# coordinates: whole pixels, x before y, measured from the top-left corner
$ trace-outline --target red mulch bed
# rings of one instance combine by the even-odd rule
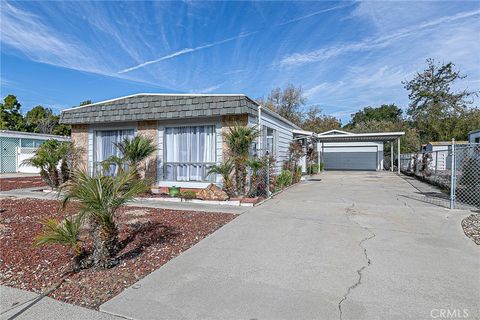
[[[232,214],[199,212],[132,207],[125,207],[119,216],[120,242],[122,248],[118,255],[120,263],[111,269],[88,269],[73,273],[68,273],[71,268],[72,257],[68,248],[58,245],[45,246],[37,248],[32,246],[35,236],[40,233],[42,228],[38,222],[42,217],[62,217],[57,211],[59,202],[48,200],[6,198],[1,200],[0,227],[0,284],[41,293],[60,282],[67,272],[67,279],[54,291],[48,296],[62,301],[91,308],[98,308],[100,304],[110,299],[128,287],[192,246],[236,217]],[[66,210],[74,212],[75,208],[71,206]]]
[[[47,186],[43,180],[38,176],[33,176],[31,177],[8,178],[0,178],[0,191],[6,191],[16,189],[35,187],[40,187]]]

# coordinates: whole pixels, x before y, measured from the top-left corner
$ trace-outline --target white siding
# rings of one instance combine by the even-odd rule
[[[266,113],[262,107],[261,118],[261,125],[271,128],[275,130],[274,145],[275,143],[275,151],[276,166],[277,172],[281,171],[283,163],[288,159],[288,149],[290,144],[293,139],[293,132],[292,132],[295,128],[291,125],[274,116],[267,112]],[[261,142],[259,146],[260,149],[265,149]],[[255,124],[258,124],[256,117],[255,119]]]

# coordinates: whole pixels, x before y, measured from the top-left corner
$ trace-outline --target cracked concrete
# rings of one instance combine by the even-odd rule
[[[470,212],[457,210],[453,211],[411,199],[417,190],[396,175],[386,172],[328,172],[321,175],[322,181],[307,182],[292,188],[261,206],[251,209],[103,305],[100,310],[134,319],[336,319],[412,319],[430,319],[432,309],[467,309],[471,319],[479,318],[480,284],[480,249],[464,235],[459,222]]]

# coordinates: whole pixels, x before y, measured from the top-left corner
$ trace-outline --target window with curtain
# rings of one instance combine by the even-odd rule
[[[187,127],[174,127],[165,129],[165,180],[170,181],[213,181],[214,175],[207,177],[207,173],[215,162],[215,126],[191,126]]]
[[[124,129],[122,130],[104,130],[95,132],[94,151],[94,167],[96,171],[101,170],[101,163],[105,160],[112,156],[121,156],[120,152],[113,143],[118,143],[122,141],[126,138],[130,139],[134,137],[134,129]],[[115,165],[111,165],[108,171],[103,174],[113,174],[117,171]]]
[[[275,147],[275,130],[271,128],[267,128],[266,133],[266,149],[269,153],[269,155],[274,156],[275,156],[276,152]]]

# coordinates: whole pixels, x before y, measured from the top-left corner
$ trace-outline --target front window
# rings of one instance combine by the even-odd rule
[[[215,126],[190,126],[188,127],[178,127],[166,128],[165,133],[165,179],[168,181],[213,181],[214,175],[207,176],[208,171],[215,163]]]
[[[270,156],[275,156],[275,130],[270,128],[267,128],[266,133],[266,149],[268,152]]]
[[[134,137],[134,129],[126,129],[124,130],[113,130],[97,131],[95,132],[94,151],[94,172],[101,172],[102,170],[102,162],[112,156],[122,156],[119,151],[115,144],[121,142],[126,138],[130,139]],[[115,165],[111,165],[107,172],[103,172],[103,173],[108,175],[116,172],[116,168]]]

